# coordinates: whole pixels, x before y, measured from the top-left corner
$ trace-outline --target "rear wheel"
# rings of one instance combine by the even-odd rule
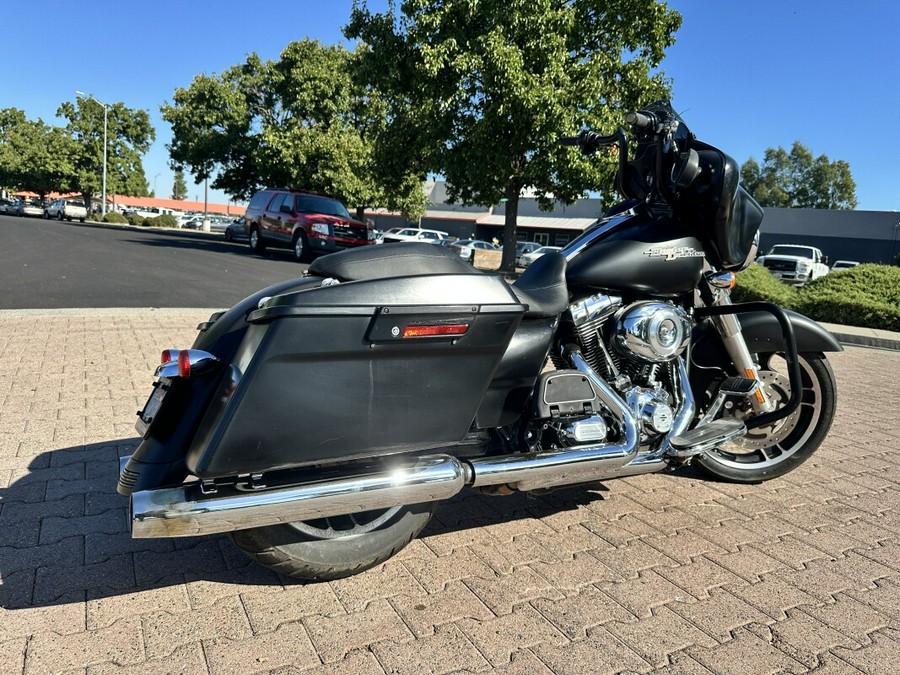
[[[265,251],[265,244],[261,236],[258,226],[254,225],[251,228],[249,236],[249,245],[252,250],[257,253],[261,253]]]
[[[233,239],[233,235],[231,230],[230,229],[226,229],[223,236],[225,241],[230,243]]]
[[[837,391],[833,371],[822,354],[801,353],[800,357],[802,394],[799,408],[787,417],[768,426],[750,430],[745,436],[699,456],[694,462],[702,471],[718,478],[736,482],[758,482],[784,475],[801,464],[812,455],[826,437],[835,415]],[[787,402],[791,393],[786,362],[781,354],[759,354],[760,376],[766,392],[779,408]],[[748,418],[753,415],[747,405],[730,410],[729,415],[741,419]]]
[[[361,572],[383,562],[404,548],[427,524],[436,506],[435,502],[347,515],[229,532],[230,539],[247,555],[259,563],[283,575],[310,581],[322,581],[341,578]]]

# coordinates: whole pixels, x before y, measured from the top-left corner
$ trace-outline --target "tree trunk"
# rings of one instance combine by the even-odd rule
[[[515,180],[510,180],[505,189],[506,202],[504,226],[502,237],[502,258],[499,271],[506,276],[515,275],[516,239],[517,218],[519,195],[521,187]]]
[[[357,206],[356,211],[356,220],[360,222],[365,223],[365,206]]]
[[[93,194],[92,192],[83,192],[82,197],[84,205],[90,215],[94,214],[92,200]]]

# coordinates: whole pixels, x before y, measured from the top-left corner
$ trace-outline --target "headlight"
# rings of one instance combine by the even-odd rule
[[[803,273],[808,272],[811,268],[811,264],[806,261],[799,261],[797,268],[799,272]]]
[[[323,223],[312,223],[312,232],[325,236],[328,236],[330,233],[330,225]]]

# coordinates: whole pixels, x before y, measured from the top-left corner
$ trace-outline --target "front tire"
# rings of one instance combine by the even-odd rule
[[[311,253],[308,239],[305,233],[300,229],[294,236],[292,243],[292,247],[294,258],[297,262],[308,263],[311,259]]]
[[[383,562],[397,553],[419,534],[428,522],[436,507],[434,502],[331,518],[269,526],[231,532],[228,536],[244,553],[257,562],[281,574],[306,581],[326,581],[354,575]]]
[[[251,227],[248,243],[252,251],[260,254],[264,252],[266,247],[258,227],[255,225]]]
[[[824,440],[831,426],[836,409],[837,387],[831,366],[822,354],[800,353],[802,393],[800,407],[788,417],[769,426],[750,430],[746,436],[705,453],[693,461],[700,470],[713,477],[739,483],[756,483],[781,476],[796,468],[810,457]],[[761,376],[767,393],[779,406],[785,404],[790,396],[786,364],[781,354],[759,354]],[[750,411],[734,409],[731,413],[740,418],[750,416]]]

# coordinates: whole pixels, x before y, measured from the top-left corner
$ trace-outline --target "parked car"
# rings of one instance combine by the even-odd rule
[[[223,234],[225,241],[239,241],[241,242],[249,240],[249,236],[246,224],[246,219],[242,217],[228,224]]]
[[[87,211],[82,202],[76,200],[58,199],[47,206],[44,212],[44,218],[54,218],[61,221],[64,219],[68,221],[76,219],[81,222],[85,222],[87,217]]]
[[[389,229],[385,231],[376,231],[376,237],[375,244],[384,244],[384,237],[401,231],[401,230],[405,228],[398,227],[394,227]]]
[[[12,200],[4,198],[0,198],[0,214],[12,213],[7,209],[10,209],[14,202]]]
[[[860,264],[859,262],[855,261],[842,260],[838,260],[832,265],[831,270],[832,272],[846,270],[850,269]]]
[[[790,285],[801,286],[808,282],[821,277],[829,273],[828,260],[818,248],[806,245],[792,244],[776,244],[763,256],[759,256],[756,261],[770,271],[774,277]]]
[[[418,241],[434,243],[451,238],[447,232],[435,230],[415,228],[402,228],[395,232],[388,231],[383,237],[383,242],[386,243],[410,241]]]
[[[460,240],[450,245],[450,248],[459,254],[464,259],[470,262],[474,261],[474,254],[475,250],[498,250],[495,246],[489,242],[478,240]]]
[[[261,252],[268,246],[290,247],[297,261],[308,262],[315,253],[328,253],[348,248],[374,244],[375,239],[374,226],[353,219],[344,205],[339,200],[323,195],[298,190],[269,188],[257,192],[250,201],[245,215],[249,230],[249,244],[252,251]]]
[[[548,253],[561,250],[562,247],[554,246],[543,246],[531,252],[522,255],[519,263],[521,267],[527,267],[540,257]]]
[[[521,241],[516,243],[516,264],[521,266],[521,257],[526,254],[534,251],[541,247],[541,244],[536,242],[527,242]]]
[[[20,199],[15,203],[13,214],[21,217],[25,216],[32,217],[39,217],[43,216],[44,210],[42,203],[36,199],[26,200]]]

